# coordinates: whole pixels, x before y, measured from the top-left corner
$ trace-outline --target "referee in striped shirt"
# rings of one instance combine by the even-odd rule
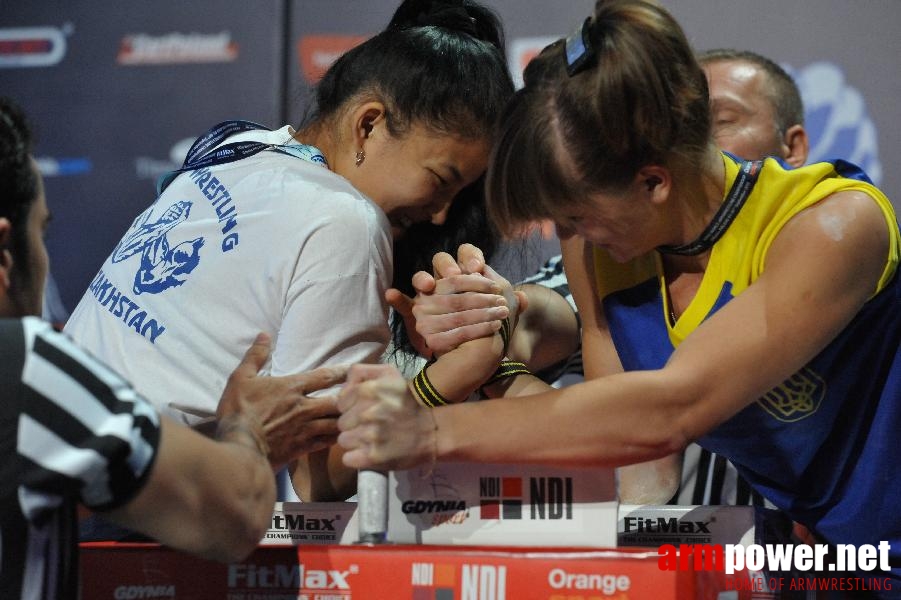
[[[172,547],[217,560],[240,560],[254,548],[270,523],[275,497],[274,470],[303,453],[329,445],[338,431],[332,401],[307,399],[302,392],[337,384],[343,375],[332,368],[284,378],[256,377],[268,354],[268,340],[260,336],[229,380],[220,403],[215,441],[163,418],[124,381],[37,317],[42,306],[42,289],[49,264],[42,234],[49,218],[42,181],[30,149],[30,136],[19,108],[0,97],[0,391],[0,596],[3,600],[79,598],[76,505],[100,512],[119,525],[146,534]],[[211,519],[223,526],[207,527]]]

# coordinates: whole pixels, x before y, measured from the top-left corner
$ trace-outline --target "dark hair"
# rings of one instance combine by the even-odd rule
[[[489,215],[504,233],[522,223],[545,218],[561,218],[565,206],[584,202],[587,194],[603,190],[614,191],[631,182],[640,168],[649,164],[691,164],[708,151],[711,136],[710,113],[706,79],[680,26],[660,5],[651,0],[599,0],[585,30],[593,50],[583,71],[568,75],[564,39],[551,45],[529,63],[524,74],[525,87],[517,92],[503,115],[499,137],[490,163],[487,182]]]
[[[504,40],[500,19],[491,9],[471,0],[406,0],[397,9],[385,30],[342,55],[325,74],[315,90],[315,106],[304,121],[325,121],[341,115],[348,102],[360,98],[377,99],[386,105],[386,126],[392,135],[400,137],[414,124],[421,124],[434,131],[469,138],[494,138],[500,113],[514,90],[504,51]],[[431,259],[435,253],[443,251],[455,254],[459,245],[465,242],[477,243],[489,259],[498,245],[498,234],[488,220],[484,197],[484,176],[462,190],[454,199],[443,224],[419,223],[412,226],[394,244],[393,285],[408,295],[413,295],[411,278],[419,270],[431,271]],[[403,320],[392,315],[391,326],[396,356],[406,353],[414,354]]]
[[[421,270],[432,272],[432,257],[439,252],[447,252],[455,256],[459,246],[464,243],[472,243],[479,247],[489,264],[498,247],[500,236],[488,218],[485,203],[484,175],[459,192],[451,204],[444,223],[440,225],[424,222],[414,224],[394,244],[393,286],[409,296],[413,296],[415,292],[412,286],[412,275]],[[396,361],[404,355],[415,355],[416,351],[411,345],[404,321],[392,312],[390,325]]]
[[[734,61],[746,62],[756,66],[766,75],[768,99],[773,107],[777,127],[781,136],[793,125],[804,125],[804,109],[801,95],[796,83],[784,69],[772,60],[752,51],[723,48],[704,51],[698,54],[698,59],[701,65],[706,65],[717,62]]]
[[[382,101],[387,108],[386,125],[391,135],[400,136],[414,123],[420,123],[436,131],[477,138],[493,135],[498,117],[514,88],[505,60],[499,19],[490,9],[470,0],[407,0],[399,7],[385,30],[345,53],[325,73],[315,92],[315,108],[308,119],[326,120],[340,114],[350,100],[362,97]]]
[[[32,148],[31,134],[24,115],[17,105],[7,98],[0,97],[0,217],[7,218],[11,224],[11,239],[9,248],[19,265],[28,265],[27,219],[38,192],[38,179],[30,159]],[[30,274],[25,268],[14,269],[14,276],[20,278],[19,283],[30,281]]]

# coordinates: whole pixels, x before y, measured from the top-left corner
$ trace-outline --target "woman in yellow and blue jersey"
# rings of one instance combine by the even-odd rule
[[[666,499],[678,480],[676,453],[693,440],[729,458],[758,491],[827,543],[890,545],[888,565],[866,575],[893,579],[895,595],[901,587],[901,373],[901,280],[897,274],[901,236],[891,202],[854,166],[838,160],[791,170],[773,158],[749,163],[717,150],[712,135],[706,79],[678,23],[652,0],[600,0],[593,14],[569,37],[548,47],[527,67],[524,86],[507,107],[488,173],[489,209],[496,224],[509,232],[536,219],[553,219],[562,242],[565,271],[581,317],[585,382],[554,391],[526,374],[487,391],[517,397],[437,408],[429,414],[391,382],[349,386],[340,402],[346,463],[357,467],[402,468],[432,460],[628,465],[646,463],[648,496]],[[502,358],[503,346],[491,336],[499,327],[489,313],[496,276],[460,273],[478,253],[468,251],[456,260],[446,255],[436,257],[437,288],[417,298],[417,327],[432,347],[485,355],[486,380]],[[431,290],[421,275],[419,291]]]

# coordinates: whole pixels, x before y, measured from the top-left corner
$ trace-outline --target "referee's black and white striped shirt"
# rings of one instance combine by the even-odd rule
[[[684,451],[681,485],[669,504],[688,505],[710,504],[715,505],[748,505],[773,507],[740,476],[734,466],[727,459],[692,443]],[[562,256],[558,255],[549,259],[537,273],[521,282],[536,284],[551,288],[564,297],[575,311],[577,311],[563,268]],[[577,382],[583,378],[583,367],[581,348],[563,362],[535,375],[557,387]]]
[[[77,526],[75,509],[78,502],[94,510],[107,510],[123,505],[143,486],[157,452],[159,441],[159,419],[153,407],[141,398],[123,380],[40,319],[0,319],[0,511],[0,597],[4,600],[74,598],[78,596]]]
[[[558,255],[550,258],[538,272],[522,281],[521,284],[537,284],[551,289],[566,299],[578,319],[579,315],[563,269],[562,256]],[[559,363],[536,373],[538,377],[556,387],[560,387],[583,380],[584,376],[581,343],[578,349],[571,355]]]

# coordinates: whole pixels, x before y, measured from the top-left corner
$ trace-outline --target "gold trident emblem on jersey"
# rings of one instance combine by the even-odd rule
[[[808,368],[804,368],[768,392],[757,401],[760,406],[779,421],[788,422],[795,422],[812,415],[819,407],[825,394],[826,388],[825,382],[813,371]]]

